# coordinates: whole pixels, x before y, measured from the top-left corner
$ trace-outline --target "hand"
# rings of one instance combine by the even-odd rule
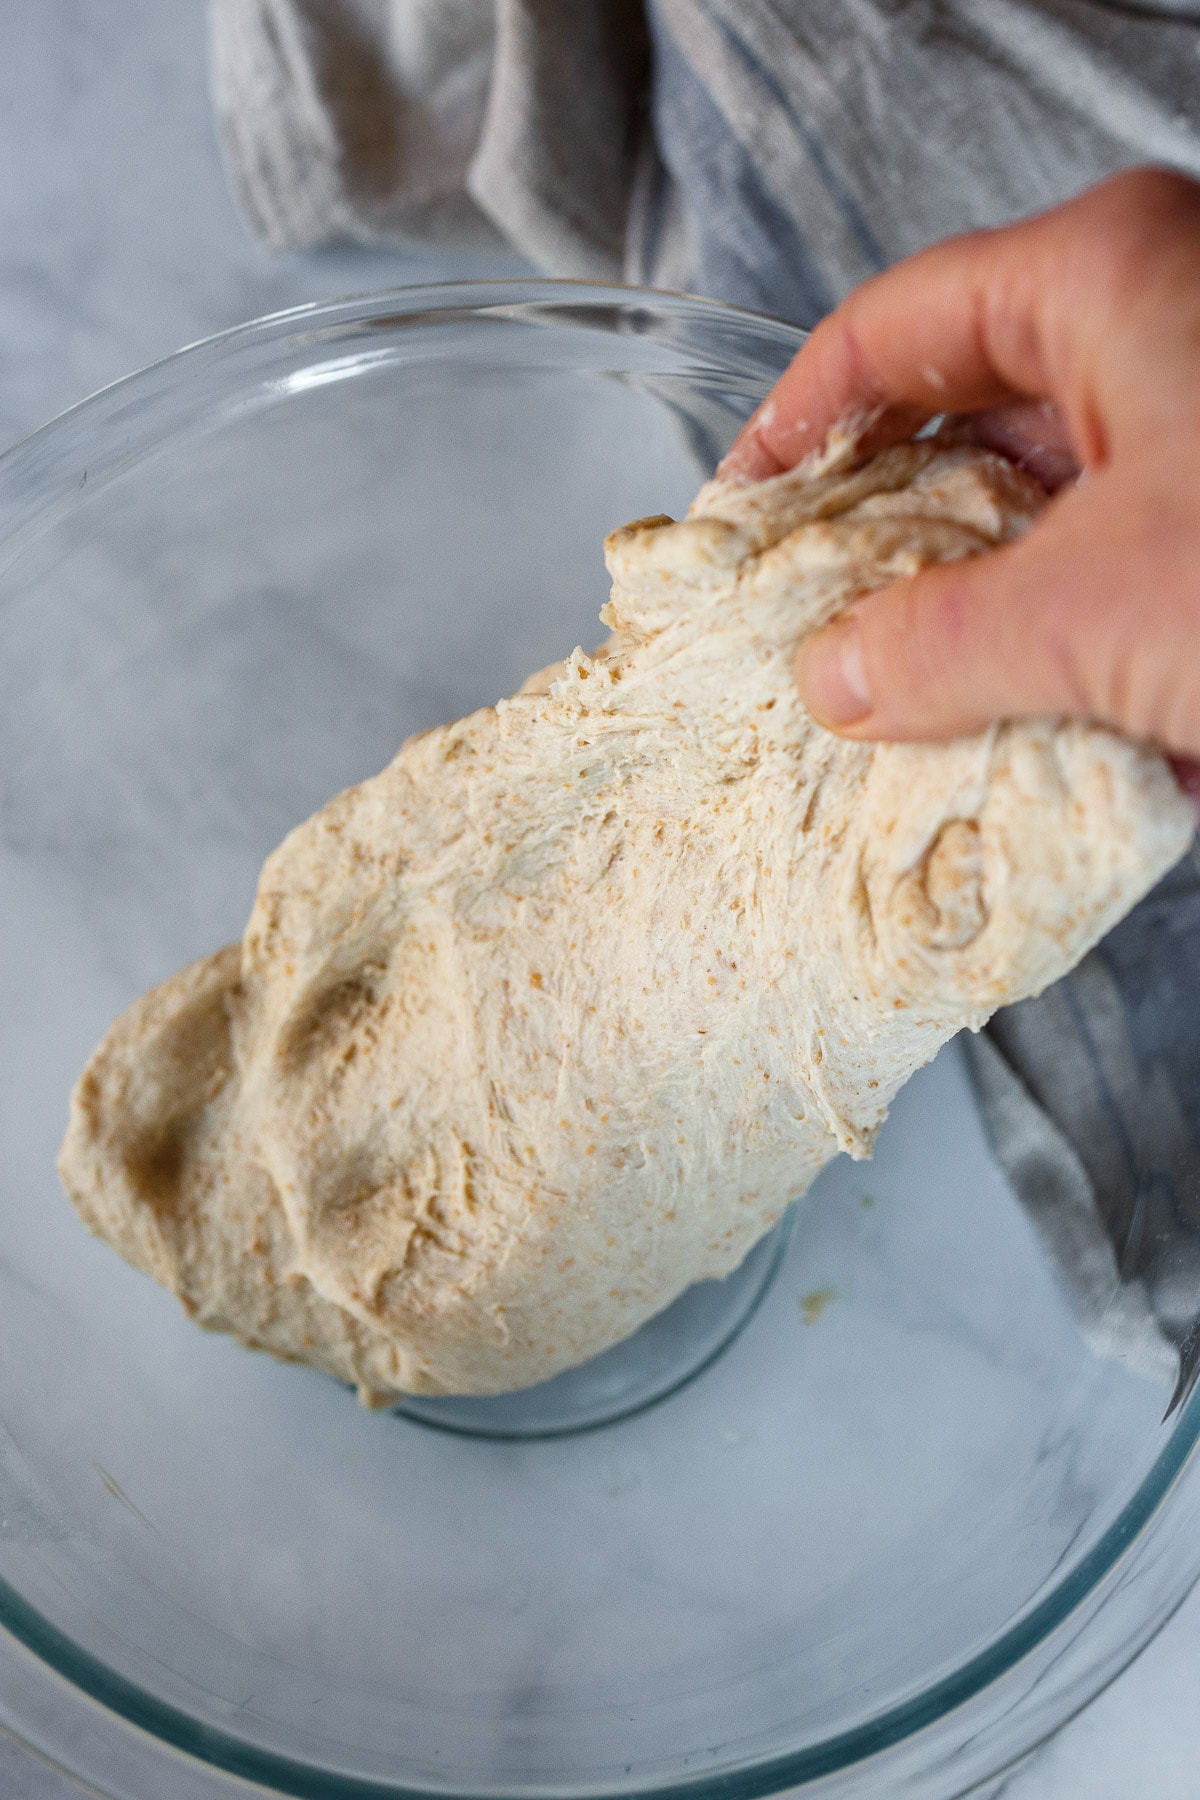
[[[1029,465],[1057,495],[1023,540],[975,559],[938,566],[872,595],[804,644],[796,675],[809,710],[830,728],[860,739],[933,739],[968,733],[1000,718],[1050,714],[1090,716],[1186,758],[1200,756],[1200,183],[1162,171],[1142,170],[1115,177],[1064,206],[1020,224],[941,243],[863,285],[822,322],[735,443],[720,472],[728,478],[757,479],[790,467],[821,445],[834,422],[869,417],[872,442],[895,441],[941,413],[972,415],[972,435]]]

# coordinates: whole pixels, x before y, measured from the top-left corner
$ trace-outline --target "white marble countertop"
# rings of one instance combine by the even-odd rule
[[[301,302],[417,281],[519,270],[520,264],[350,251],[269,260],[248,239],[227,193],[208,114],[203,11],[193,0],[6,0],[0,78],[0,446],[7,446],[88,392],[190,341],[252,316]],[[1126,1675],[996,1788],[1010,1800],[1196,1800],[1200,1789],[1200,1597],[1196,1591]],[[87,1791],[0,1733],[0,1792],[17,1800],[64,1800]],[[103,1730],[108,1722],[63,1688],[61,1706],[79,1711],[79,1732]],[[0,1683],[17,1653],[0,1642]],[[108,1782],[119,1796],[119,1749]],[[140,1754],[130,1733],[128,1756]]]

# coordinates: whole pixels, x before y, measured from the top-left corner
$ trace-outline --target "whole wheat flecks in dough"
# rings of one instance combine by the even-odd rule
[[[611,640],[595,657],[580,652],[509,700],[408,741],[384,772],[332,800],[267,859],[244,940],[185,970],[135,1003],[110,1029],[77,1085],[59,1166],[69,1193],[90,1228],[174,1291],[197,1322],[356,1383],[369,1404],[407,1392],[493,1392],[540,1380],[618,1341],[695,1280],[728,1272],[837,1151],[864,1156],[895,1092],[949,1036],[1064,974],[1187,848],[1193,815],[1158,755],[1084,723],[1022,722],[946,745],[874,747],[837,740],[806,715],[791,680],[797,642],[857,596],[929,563],[971,555],[1018,535],[1043,503],[1039,490],[1005,462],[974,449],[902,445],[858,467],[845,444],[815,464],[749,487],[706,486],[685,521],[641,520],[609,538]]]

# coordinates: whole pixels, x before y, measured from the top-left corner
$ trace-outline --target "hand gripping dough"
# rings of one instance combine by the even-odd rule
[[[906,444],[857,467],[850,445],[807,467],[746,488],[708,484],[683,522],[643,519],[610,537],[609,645],[548,672],[508,701],[409,741],[382,774],[336,797],[267,860],[245,938],[152,990],[114,1023],[77,1085],[59,1167],[82,1218],[126,1257],[175,1291],[197,1322],[356,1383],[369,1404],[406,1392],[494,1392],[536,1382],[618,1341],[695,1280],[728,1272],[835,1153],[865,1156],[895,1091],[949,1036],[1064,974],[1187,848],[1193,817],[1160,757],[1096,727],[1050,721],[1013,724],[950,745],[873,747],[836,740],[804,713],[790,675],[797,642],[856,596],[928,563],[970,555],[1018,534],[1042,504],[1039,489],[985,452]]]

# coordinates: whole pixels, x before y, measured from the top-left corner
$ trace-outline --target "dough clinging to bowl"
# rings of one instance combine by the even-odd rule
[[[641,520],[609,538],[609,642],[507,700],[407,742],[384,772],[332,800],[268,857],[244,939],[154,988],[113,1024],[78,1082],[59,1164],[67,1189],[88,1225],[172,1290],[198,1322],[354,1382],[373,1404],[410,1392],[497,1392],[541,1380],[621,1339],[693,1281],[727,1272],[838,1151],[864,1156],[896,1090],[949,1036],[1058,978],[1179,858],[1192,836],[1192,812],[1159,756],[1092,725],[1032,720],[945,745],[869,746],[836,739],[805,714],[790,677],[796,644],[859,595],[929,563],[973,554],[1018,535],[1045,501],[1037,487],[999,457],[917,443],[860,463],[846,444],[818,463],[746,488],[708,483],[684,521]]]

